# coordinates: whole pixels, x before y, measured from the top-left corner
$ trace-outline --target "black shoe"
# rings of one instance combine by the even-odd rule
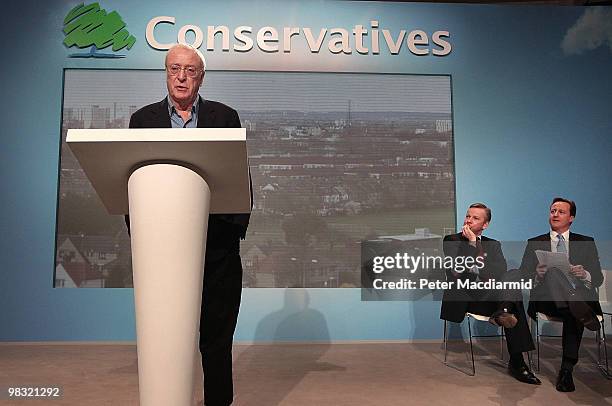
[[[575,386],[573,380],[572,371],[568,369],[564,368],[560,369],[556,384],[557,391],[564,392],[571,392],[575,391]]]
[[[516,379],[521,382],[534,385],[540,385],[541,382],[529,368],[525,364],[517,368],[509,364],[508,369],[509,374]]]
[[[489,321],[492,324],[503,327],[509,329],[515,327],[518,321],[515,315],[506,311],[506,308],[495,312],[490,318]]]

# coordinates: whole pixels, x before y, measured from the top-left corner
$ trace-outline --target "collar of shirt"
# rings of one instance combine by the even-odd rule
[[[551,248],[551,252],[556,252],[559,239],[559,235],[561,235],[564,237],[565,245],[567,252],[569,252],[569,236],[570,232],[569,229],[563,233],[560,234],[552,230],[550,232]]]
[[[185,122],[182,117],[178,113],[172,100],[168,94],[167,98],[168,104],[168,110],[171,121],[172,128],[197,128],[198,115],[199,109],[199,104],[200,96],[198,95],[194,101],[192,105],[191,111],[191,115],[190,119]]]

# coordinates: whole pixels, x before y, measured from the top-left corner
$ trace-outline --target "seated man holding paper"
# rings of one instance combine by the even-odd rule
[[[600,328],[596,315],[602,312],[595,289],[604,282],[596,246],[592,237],[576,234],[569,231],[576,214],[576,206],[574,202],[564,198],[558,197],[553,199],[549,215],[550,232],[530,239],[525,250],[520,268],[531,277],[535,279],[535,285],[531,293],[528,313],[534,319],[537,312],[563,320],[563,331],[562,335],[563,357],[556,385],[557,391],[568,392],[575,390],[572,375],[573,368],[578,360],[579,349],[584,327],[594,331]]]

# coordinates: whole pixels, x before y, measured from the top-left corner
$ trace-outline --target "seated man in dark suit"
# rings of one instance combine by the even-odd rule
[[[504,328],[510,359],[508,369],[510,374],[519,381],[531,384],[541,384],[540,380],[536,377],[526,364],[522,353],[530,351],[535,348],[528,326],[520,290],[507,290],[503,291],[454,288],[445,290],[441,308],[441,319],[458,323],[463,320],[466,312],[490,316],[490,322]],[[456,283],[458,280],[485,281],[493,279],[497,281],[519,281],[522,275],[518,270],[507,271],[507,265],[499,242],[481,234],[487,228],[491,219],[491,210],[483,203],[475,203],[469,206],[461,233],[449,235],[444,238],[443,248],[446,256],[454,258],[480,258],[484,265],[467,270],[455,268],[447,270],[447,281]]]
[[[226,406],[231,404],[233,400],[232,361],[232,343],[241,299],[242,281],[242,267],[239,251],[240,239],[244,239],[249,221],[249,214],[210,214],[208,222],[200,329],[200,347],[204,377],[204,397],[206,406]],[[203,99],[198,93],[205,74],[205,57],[196,49],[188,45],[178,44],[170,48],[166,56],[165,64],[168,95],[159,102],[144,107],[134,113],[130,120],[129,128],[216,128],[241,127],[239,116],[235,110],[221,103]]]
[[[551,203],[549,216],[550,232],[530,239],[525,250],[520,268],[524,273],[535,279],[536,284],[531,293],[528,314],[535,319],[537,311],[552,317],[563,319],[562,345],[563,351],[561,366],[557,380],[556,389],[562,392],[570,392],[575,390],[572,374],[573,368],[579,357],[579,349],[584,327],[597,331],[600,326],[595,314],[602,314],[595,287],[599,287],[604,282],[596,246],[592,237],[576,234],[569,231],[576,214],[576,206],[573,201],[558,197]],[[571,266],[568,275],[557,268],[551,268],[539,263],[535,250],[568,253]]]

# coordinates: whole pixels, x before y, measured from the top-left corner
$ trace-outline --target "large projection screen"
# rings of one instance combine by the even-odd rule
[[[451,85],[451,77],[446,75],[227,71],[208,71],[200,94],[207,99],[220,101],[236,109],[247,132],[249,160],[253,180],[254,208],[246,240],[241,243],[245,287],[360,287],[360,247],[362,242],[397,235],[404,241],[425,239],[438,242],[455,228],[455,180]],[[131,114],[144,105],[158,101],[167,95],[164,70],[119,70],[65,69],[64,87],[54,286],[59,288],[78,287],[132,287],[129,239],[123,217],[108,215],[86,177],[64,142],[68,128],[127,128]]]

